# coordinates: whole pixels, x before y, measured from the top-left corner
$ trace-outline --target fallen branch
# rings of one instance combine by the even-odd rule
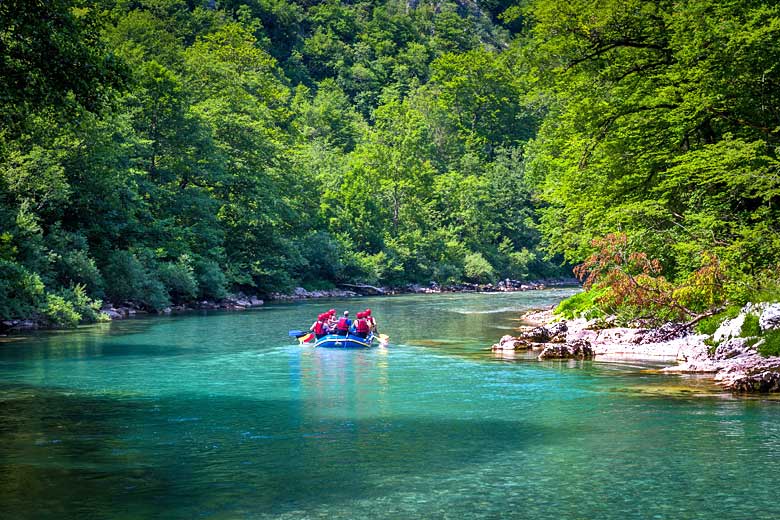
[[[676,327],[661,337],[661,341],[665,341],[669,339],[672,339],[684,330],[688,329],[700,321],[721,312],[725,309],[725,306],[721,306],[710,310],[697,316],[691,320]]]

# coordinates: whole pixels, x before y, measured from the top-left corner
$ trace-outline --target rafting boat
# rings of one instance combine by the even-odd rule
[[[344,336],[333,334],[329,334],[321,338],[314,343],[314,347],[337,348],[370,348],[374,339],[374,335],[370,334],[365,338],[364,338],[351,334]]]

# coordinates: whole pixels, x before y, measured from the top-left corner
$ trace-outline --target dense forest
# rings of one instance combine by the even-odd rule
[[[150,310],[243,290],[262,294],[302,285],[312,289],[354,281],[382,284],[482,282],[560,276],[574,266],[590,290],[569,307],[697,320],[732,303],[777,296],[780,253],[780,7],[773,1],[622,1],[314,0],[7,0],[0,3],[0,319],[40,315],[59,325],[98,319],[99,301],[135,302]]]

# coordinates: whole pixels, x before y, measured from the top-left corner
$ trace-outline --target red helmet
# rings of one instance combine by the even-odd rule
[[[336,312],[336,310],[334,309],[330,309],[328,312],[329,315],[331,315],[335,316]]]
[[[318,316],[318,320],[320,321],[324,321],[326,319],[327,315],[325,314],[321,314]]]
[[[363,319],[365,316],[366,315],[362,312],[358,312],[357,314],[357,318],[359,319]]]
[[[364,314],[367,316],[370,316],[371,314],[371,309],[366,309]]]

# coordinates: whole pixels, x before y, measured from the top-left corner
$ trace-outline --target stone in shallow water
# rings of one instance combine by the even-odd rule
[[[589,341],[585,340],[576,340],[562,345],[558,344],[546,346],[538,356],[538,360],[553,359],[589,359],[594,357],[595,353]]]
[[[725,381],[723,386],[728,389],[737,392],[752,392],[767,393],[780,392],[780,372],[772,370],[768,370],[755,373],[747,374]]]
[[[496,351],[501,350],[508,351],[512,351],[520,349],[525,349],[529,348],[529,343],[520,338],[517,338],[510,335],[505,335],[500,339],[499,343],[493,345],[492,350]]]
[[[550,335],[546,327],[540,326],[541,327],[536,327],[530,330],[523,331],[518,339],[537,343],[543,343],[549,341]]]

